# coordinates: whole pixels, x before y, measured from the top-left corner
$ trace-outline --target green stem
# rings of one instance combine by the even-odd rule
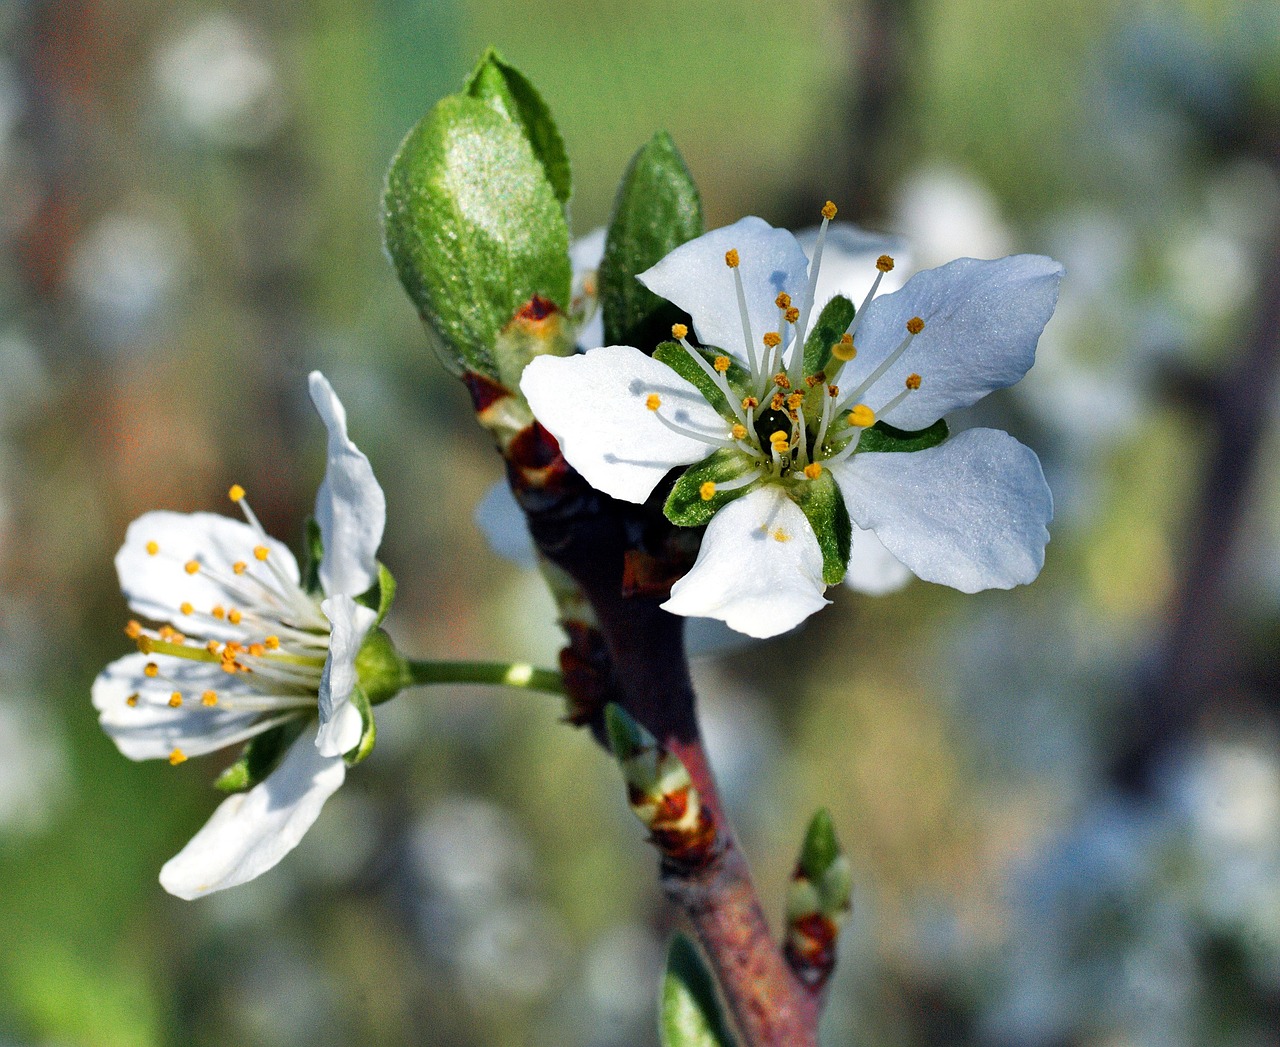
[[[563,695],[566,689],[560,671],[537,668],[524,662],[460,662],[405,659],[408,682],[412,685],[424,685],[458,683],[487,684],[525,689]]]

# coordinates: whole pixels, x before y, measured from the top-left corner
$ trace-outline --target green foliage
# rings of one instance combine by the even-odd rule
[[[754,489],[753,483],[728,491],[716,491],[710,499],[702,499],[701,486],[708,482],[719,484],[735,479],[756,466],[747,454],[733,448],[723,448],[715,451],[705,459],[687,469],[677,480],[664,506],[664,513],[670,521],[680,526],[697,527],[707,524],[714,514],[733,500]]]
[[[896,428],[882,421],[876,423],[862,432],[857,449],[857,453],[870,452],[909,452],[927,449],[939,445],[948,438],[949,430],[945,419],[940,419],[925,429],[916,431],[907,431]]]
[[[823,556],[823,579],[828,584],[836,584],[843,579],[851,550],[852,526],[845,504],[830,470],[824,469],[816,479],[796,483],[791,490],[791,496],[805,514],[813,529]]]
[[[499,373],[493,354],[495,340],[520,307],[538,295],[566,309],[571,287],[567,226],[563,209],[544,168],[521,128],[487,101],[457,94],[441,100],[405,138],[388,171],[383,214],[386,244],[404,288],[445,347],[445,358],[460,370],[471,370],[513,386],[520,376]]]
[[[679,343],[669,340],[660,344],[653,352],[653,357],[666,365],[697,388],[712,407],[719,411],[727,420],[737,421],[737,417],[718,386]],[[730,365],[726,375],[731,387],[742,388],[748,384],[749,373],[737,360],[729,355]],[[711,364],[717,355],[728,355],[713,350],[697,349],[701,356]]]
[[[216,788],[225,792],[237,792],[251,788],[266,778],[276,767],[284,753],[301,732],[304,722],[303,716],[277,726],[255,737],[246,744],[239,759],[224,770],[214,782]]]
[[[634,277],[660,261],[674,248],[701,235],[704,229],[700,196],[683,159],[669,134],[660,131],[634,155],[618,190],[599,274],[600,297],[603,314],[605,343],[631,345],[644,350],[669,337],[672,324],[688,320],[681,311],[640,284]]]
[[[715,983],[696,946],[681,933],[673,937],[669,950],[661,997],[660,1030],[663,1047],[734,1047],[736,1042],[725,1021]]]
[[[367,591],[356,598],[356,602],[377,611],[376,625],[381,625],[388,613],[393,602],[397,589],[396,580],[387,567],[380,560],[377,564],[378,577],[373,586]]]
[[[467,95],[485,102],[521,129],[545,171],[547,178],[559,202],[567,204],[571,194],[570,166],[563,140],[547,105],[530,80],[503,59],[496,50],[490,49],[484,55],[468,79],[464,89]]]
[[[838,841],[836,837],[830,813],[826,808],[820,808],[813,816],[807,829],[799,860],[799,866],[810,880],[819,880],[841,853]]]
[[[814,374],[829,367],[831,359],[830,347],[838,341],[852,322],[856,312],[854,304],[843,295],[835,295],[823,308],[805,342],[804,355],[805,375]]]

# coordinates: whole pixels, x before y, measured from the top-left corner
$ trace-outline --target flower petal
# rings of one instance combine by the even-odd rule
[[[777,485],[769,484],[731,502],[713,517],[704,534],[699,554],[693,568],[672,587],[670,599],[661,606],[673,614],[720,619],[737,631],[762,639],[787,631],[829,602],[823,597],[822,556],[816,537],[802,510]]]
[[[851,223],[833,221],[828,227],[815,295],[814,316],[819,315],[824,304],[837,294],[842,294],[859,307],[878,274],[875,263],[880,256],[887,254],[895,259],[895,268],[883,277],[878,293],[886,294],[902,286],[910,264],[905,243],[901,238],[866,231]],[[796,232],[796,239],[807,256],[812,257],[817,240],[818,226]]]
[[[851,553],[844,583],[856,591],[870,595],[883,595],[900,590],[912,579],[911,571],[890,553],[873,531],[854,526],[852,532]]]
[[[360,711],[349,699],[357,682],[356,659],[364,640],[377,618],[377,613],[372,609],[356,603],[349,595],[341,594],[322,601],[321,609],[332,625],[329,650],[319,690],[319,715],[320,725],[316,744],[323,756],[339,756],[353,749],[360,741],[363,725]]]
[[[238,626],[209,614],[216,607],[249,609],[267,606],[281,612],[292,605],[282,597],[271,597],[280,587],[269,566],[254,556],[255,547],[266,546],[271,564],[296,585],[299,575],[297,563],[287,546],[260,533],[246,523],[216,514],[152,511],[134,520],[127,530],[124,543],[114,559],[121,587],[130,607],[141,616],[171,623],[181,632],[224,640],[246,640],[252,631],[248,621]],[[201,567],[194,573],[188,573],[186,566],[195,560]],[[244,564],[244,574],[237,576],[232,565]],[[182,613],[182,604],[191,604],[192,614]]]
[[[591,312],[591,319],[578,331],[577,342],[580,349],[585,350],[601,346],[604,341],[603,312],[599,305],[597,274],[603,258],[607,229],[601,226],[572,242],[569,251],[573,274],[573,303],[576,310],[580,305]]]
[[[202,755],[246,740],[258,731],[253,728],[261,722],[263,730],[271,725],[258,711],[235,711],[225,699],[255,694],[240,676],[223,673],[217,664],[132,653],[112,662],[96,677],[91,690],[92,703],[99,712],[100,725],[126,757],[135,760],[166,759],[178,748],[188,757]],[[201,704],[201,695],[210,690],[219,696],[219,704],[211,707]],[[144,667],[153,661],[161,666],[161,677],[146,677]],[[167,703],[173,691],[183,694],[184,702],[176,709]],[[129,705],[127,699],[136,694],[136,705]]]
[[[376,553],[382,539],[386,516],[385,497],[367,458],[347,436],[345,409],[325,377],[317,370],[309,375],[310,396],[328,431],[328,459],[325,477],[316,496],[315,514],[323,540],[323,558],[319,567],[320,580],[326,594],[359,595],[369,589],[377,579]]]
[[[909,373],[922,375],[922,385],[883,417],[894,426],[909,430],[923,429],[952,410],[971,405],[993,390],[1015,384],[1032,365],[1038,339],[1055,308],[1063,267],[1044,256],[1020,255],[989,261],[966,258],[914,275],[900,291],[877,297],[867,308],[855,336],[859,354],[840,379],[841,387],[851,390],[868,376],[903,342],[908,320],[918,316],[926,323],[909,347],[861,399],[877,411],[902,389]]]
[[[317,818],[326,800],[341,786],[347,770],[341,757],[323,757],[313,744],[314,734],[307,730],[295,741],[275,770],[264,781],[247,792],[235,794],[223,801],[203,828],[161,869],[160,884],[170,893],[189,900],[252,880],[277,864],[295,846]]]
[[[715,439],[729,439],[728,425],[691,384],[662,363],[629,346],[609,346],[566,358],[543,356],[535,358],[524,371],[520,386],[539,422],[557,438],[566,459],[592,486],[614,497],[641,504],[667,472],[674,467],[699,461],[715,449],[702,441],[673,432],[656,419],[645,403],[649,393],[660,395],[664,417]]]
[[[1052,517],[1052,497],[1035,453],[1004,432],[975,428],[961,433],[934,448],[910,453],[863,453],[832,467],[852,520],[860,527],[873,529],[886,548],[919,577],[970,593],[989,588],[1008,588],[1034,580],[1043,565],[1048,523]]]
[[[654,266],[637,276],[647,288],[690,313],[699,341],[722,349],[748,361],[734,276],[724,260],[727,250],[737,249],[754,344],[752,348],[759,358],[764,333],[780,330],[780,315],[775,300],[780,291],[789,293],[798,307],[807,287],[808,258],[788,230],[775,229],[758,217],[748,216],[734,224],[706,234],[673,250]]]

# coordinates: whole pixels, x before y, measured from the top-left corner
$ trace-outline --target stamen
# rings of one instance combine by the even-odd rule
[[[138,704],[140,696],[138,693],[133,693],[126,698],[125,701],[126,705],[132,708],[136,708]]]
[[[735,249],[729,249],[725,255],[725,263],[730,268],[738,268],[740,264],[739,252]]]
[[[858,404],[853,408],[848,417],[848,422],[851,427],[865,428],[869,427],[875,423],[876,417],[876,413],[865,404]]]
[[[157,555],[159,552],[159,544],[153,540],[146,542],[145,549],[148,555],[153,556]]]
[[[662,402],[660,396],[655,393],[650,393],[646,398],[645,404],[648,411],[656,412],[660,407]]]
[[[892,271],[896,263],[892,257],[886,254],[881,256],[877,259],[876,268],[881,272],[886,273]]]
[[[799,316],[799,309],[793,306],[785,310],[784,317],[788,323],[795,324]]]
[[[138,639],[142,632],[142,626],[137,620],[130,620],[127,624],[124,631],[127,637],[134,640]]]
[[[658,413],[656,407],[649,408],[653,413],[653,417],[670,430],[680,435],[714,447],[733,447],[733,442],[727,439],[713,437],[682,426]]]
[[[243,561],[238,561],[232,564],[234,574],[239,575],[243,575],[247,569],[247,563]]]
[[[852,335],[846,332],[838,342],[831,346],[831,352],[834,358],[842,362],[847,362],[855,358],[857,351],[853,341]]]
[[[731,362],[728,356],[721,355],[714,358],[713,366],[716,371],[722,374],[728,371]]]
[[[750,370],[753,376],[759,373],[757,361],[742,277],[739,267],[739,258],[737,250],[730,250],[726,255],[726,263],[733,271],[741,321],[743,329],[744,341],[747,351]]]
[[[762,338],[762,342],[767,348],[772,349],[776,348],[781,342],[781,336],[779,332],[767,332]]]
[[[910,393],[919,389],[921,385],[921,376],[917,374],[910,374],[905,381],[905,388],[902,390],[880,409],[879,415],[883,417],[903,402]]]
[[[265,546],[258,545],[254,548],[253,552],[256,559],[260,561],[267,561],[269,554],[269,549]]]
[[[741,404],[744,410],[752,410],[760,405],[757,397],[753,396],[748,396],[742,399]]]
[[[144,675],[150,678],[156,678],[159,673],[159,668],[157,664],[153,662],[148,662],[144,667]]]
[[[771,410],[780,411],[783,409],[785,398],[784,394],[780,391],[774,393],[770,403]]]
[[[885,273],[892,271],[894,267],[894,259],[888,255],[881,255],[876,262],[877,274],[871,286],[857,310],[853,321],[849,329],[850,336],[855,334],[867,307],[876,294]]]
[[[914,317],[906,323],[907,334],[904,339],[884,361],[851,393],[847,396],[841,406],[859,398],[898,360],[910,345],[914,339],[924,328],[924,321],[918,317]]]
[[[216,692],[212,690],[206,690],[201,697],[201,701],[203,706],[210,707],[218,705],[218,697]]]
[[[814,300],[828,225],[837,212],[834,202],[827,201],[822,208],[822,221],[815,245],[813,258],[810,264],[807,285],[793,343],[792,358],[789,370],[797,384],[803,375],[804,344]]]
[[[821,474],[823,470],[822,465],[817,462],[813,462],[803,468],[803,473],[807,479],[813,480],[817,479]]]
[[[716,356],[714,366],[708,363],[703,355],[688,343],[686,339],[680,338],[679,343],[698,366],[715,384],[740,420],[744,420],[743,414],[734,406],[735,396],[724,375],[730,365],[728,356]],[[651,410],[657,410],[647,400],[646,405]],[[657,395],[651,394],[651,398]]]
[[[180,606],[180,612],[185,616],[191,616],[194,612],[194,606],[189,602],[183,602]]]
[[[180,691],[173,691],[168,700],[168,705],[173,708],[179,708],[183,703],[183,697]]]
[[[687,337],[688,331],[688,326],[678,323],[672,325],[671,332],[673,337],[677,340],[681,340]]]
[[[825,220],[829,221],[835,218],[838,211],[837,207],[832,201],[828,200],[824,205],[821,211],[822,216]]]
[[[198,561],[193,559],[186,562],[184,566],[185,572],[189,575],[194,575],[198,573],[201,565]]]
[[[244,487],[237,483],[232,485],[228,492],[228,496],[231,501],[235,503],[239,502],[244,498],[246,493]]]
[[[711,481],[707,481],[702,483],[699,489],[701,500],[705,501],[709,501],[716,495],[717,486],[715,482]]]
[[[188,758],[180,748],[174,748],[167,759],[172,766],[176,766],[186,761]]]
[[[743,488],[754,482],[763,475],[763,470],[758,467],[730,480],[722,482],[717,485],[718,492],[723,493]]]
[[[735,424],[731,430],[731,434],[734,439],[740,441],[745,440],[749,432],[744,424]]]
[[[773,382],[779,389],[789,389],[793,385],[785,371],[781,371],[773,376]]]
[[[784,291],[779,293],[775,299],[775,305],[781,310],[785,310],[791,307],[792,301],[791,296]]]

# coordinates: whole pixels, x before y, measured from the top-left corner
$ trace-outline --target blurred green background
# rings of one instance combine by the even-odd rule
[[[225,489],[240,481],[272,533],[297,536],[322,470],[322,433],[303,392],[308,369],[326,370],[389,496],[385,558],[402,585],[392,629],[407,651],[426,657],[525,657],[553,665],[559,641],[539,579],[491,554],[471,522],[474,506],[501,471],[458,386],[441,371],[381,252],[378,206],[383,168],[405,130],[494,43],[542,87],[574,158],[576,234],[604,222],[630,153],[660,127],[672,131],[701,187],[711,227],[749,213],[806,226],[828,196],[853,220],[910,238],[915,266],[1030,249],[1060,258],[1069,274],[1030,378],[959,420],[1008,428],[1042,455],[1058,507],[1045,573],[1031,588],[969,597],[922,583],[877,601],[845,591],[800,633],[697,661],[711,748],[767,907],[776,920],[806,817],[828,804],[857,871],[854,920],[845,932],[823,1039],[828,1045],[1280,1045],[1280,472],[1276,429],[1280,310],[1280,13],[1268,1],[966,0],[692,4],[658,0],[257,0],[8,0],[0,15],[0,804],[0,1046],[403,1044],[592,1047],[653,1044],[657,971],[672,919],[658,895],[654,862],[608,760],[543,697],[473,689],[412,691],[381,711],[377,752],[352,775],[299,849],[259,882],[192,904],[165,895],[155,875],[215,806],[216,757],[175,767],[129,764],[97,728],[87,693],[96,671],[128,648],[112,557],[131,518],[151,508],[226,510]]]

